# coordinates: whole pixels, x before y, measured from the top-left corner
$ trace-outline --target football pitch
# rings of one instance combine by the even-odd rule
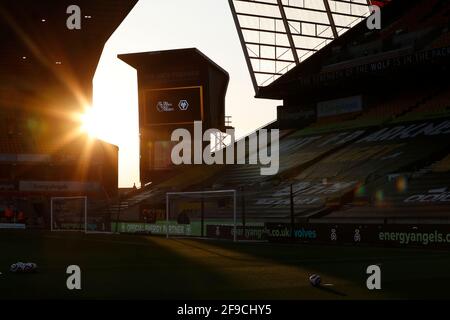
[[[295,244],[252,243],[238,243],[190,239],[166,239],[162,237],[117,235],[88,235],[73,233],[59,233],[24,231],[1,231],[0,236],[0,299],[405,299],[450,298],[450,256],[447,251],[335,246],[318,246]],[[375,264],[380,265],[382,273],[382,290],[369,291],[366,286],[366,267]],[[82,290],[69,291],[66,286],[66,267],[77,264],[81,269]],[[18,261],[38,263],[39,272],[32,274],[14,274],[9,272],[10,265]],[[317,288],[311,286],[307,278],[312,274],[320,274],[323,285]]]

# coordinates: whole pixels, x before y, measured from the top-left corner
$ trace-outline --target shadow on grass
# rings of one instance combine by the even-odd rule
[[[434,253],[423,250],[389,249],[361,247],[334,247],[302,245],[239,243],[199,240],[168,240],[156,237],[113,235],[88,235],[63,233],[29,232],[0,232],[0,273],[0,299],[240,299],[323,299],[410,298],[450,298],[447,289],[450,284],[450,259],[445,252]],[[382,292],[368,292],[365,283],[367,279],[366,269],[369,264],[382,264]],[[68,291],[66,285],[66,267],[74,264],[80,266],[82,271],[82,291]],[[40,266],[37,275],[13,275],[8,272],[9,266],[16,261],[35,262]],[[312,288],[307,279],[311,273],[320,274],[324,281],[333,283],[333,287]]]
[[[322,285],[321,285],[317,287],[317,289],[325,292],[330,293],[334,295],[342,297],[346,297],[348,295],[344,293],[332,288]]]
[[[447,289],[450,285],[450,257],[446,251],[403,248],[384,248],[341,246],[326,246],[302,244],[254,243],[235,243],[223,241],[208,241],[209,245],[222,249],[232,250],[254,256],[254,257],[309,270],[321,275],[323,279],[334,281],[334,288],[321,286],[320,290],[338,297],[345,297],[353,299],[450,299],[450,294]],[[368,265],[381,265],[382,273],[382,291],[369,291],[366,286],[366,281],[369,276],[366,272]],[[192,240],[198,243],[203,240]]]
[[[0,299],[155,299],[230,299],[239,297],[239,284],[231,281],[219,271],[197,259],[182,255],[153,239],[132,236],[92,235],[39,232],[18,233],[14,232],[0,232],[0,241],[3,250],[0,259],[0,295]],[[66,268],[70,265],[79,265],[82,271],[82,291],[69,291],[66,286],[67,275]],[[37,274],[13,274],[8,272],[9,266],[17,261],[36,262],[40,268]]]

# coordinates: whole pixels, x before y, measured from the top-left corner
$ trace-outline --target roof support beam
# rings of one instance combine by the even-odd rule
[[[282,18],[278,17],[274,17],[265,15],[258,14],[244,13],[239,13],[236,15],[240,16],[257,18],[273,20],[282,21]],[[321,26],[329,27],[330,25],[326,23],[314,22],[304,20],[292,19],[288,19],[289,22],[295,22],[305,24]],[[335,24],[337,25],[335,26],[341,28],[345,29],[349,29],[352,27],[340,25]],[[358,16],[358,18],[363,18],[360,16]]]
[[[265,33],[274,34],[278,34],[285,35],[285,32],[279,31],[268,30],[264,29],[260,29],[252,28],[242,27],[242,30],[248,31]],[[329,40],[334,40],[334,38],[332,37],[326,37],[317,35],[312,35],[297,33],[292,33],[292,36],[295,37],[301,37],[318,39]]]
[[[305,6],[298,6],[290,4],[283,4],[283,7],[286,8],[297,10],[302,10],[310,12],[322,13],[326,13],[327,10],[317,9],[312,8]],[[276,6],[279,4],[274,3],[270,3],[254,0],[235,0],[233,1],[244,3],[258,4],[270,6]],[[331,13],[343,16],[350,17],[359,18],[360,16],[349,13],[347,13],[336,11],[330,11]],[[365,4],[359,3],[351,1],[341,0],[334,0],[334,1],[351,5],[353,5],[368,6]]]
[[[258,60],[269,61],[276,62],[291,63],[289,64],[295,63],[295,61],[284,59],[264,58],[266,57],[250,57],[251,60]]]
[[[254,69],[246,46],[246,42],[242,31],[237,13],[237,12],[234,5],[233,0],[229,0],[229,3],[232,14],[237,31],[241,44],[244,54],[245,58],[252,82],[254,89],[256,95],[258,95],[259,90],[259,86],[256,77]]]
[[[300,63],[299,57],[297,52],[295,43],[293,38],[288,20],[281,0],[277,0],[278,5],[281,15],[284,26],[286,32],[293,56],[296,65],[299,65]]]
[[[326,8],[327,13],[330,24],[334,37],[334,38],[338,38],[339,36],[337,30],[331,10],[328,0],[323,0],[325,8]]]
[[[244,44],[248,45],[252,45],[262,47],[280,48],[287,49],[291,49],[291,47],[286,45],[280,45],[268,43],[256,42],[247,42]],[[297,50],[310,51],[318,52],[318,49],[312,48],[300,47],[296,47]]]

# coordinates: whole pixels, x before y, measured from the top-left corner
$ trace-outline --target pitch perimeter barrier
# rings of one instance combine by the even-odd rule
[[[6,223],[0,223],[0,230],[24,230],[26,229],[26,225],[24,224]]]
[[[450,225],[378,225],[346,224],[295,224],[293,228],[290,223],[266,223],[267,240],[274,242],[297,242],[315,244],[365,244],[383,246],[400,246],[423,247],[450,248]]]
[[[379,246],[426,247],[450,249],[450,225],[433,225],[375,224],[296,224],[292,227],[291,223],[266,223],[265,226],[237,226],[237,239],[243,241],[259,241],[307,243],[311,244],[342,245],[348,244],[355,245],[361,244]],[[165,224],[119,223],[118,231],[122,233],[138,233],[145,232],[156,235],[165,235],[167,228]],[[206,224],[206,238],[229,240],[234,239],[234,227],[230,225],[214,224]],[[169,225],[169,232],[175,236],[199,236],[199,226],[193,225],[179,225],[174,222]]]
[[[243,241],[261,241],[266,240],[266,230],[264,226],[248,226],[244,228],[243,226],[238,226],[236,229],[237,235],[237,239]],[[234,227],[225,225],[207,225],[207,238],[221,239],[232,240],[234,237]]]

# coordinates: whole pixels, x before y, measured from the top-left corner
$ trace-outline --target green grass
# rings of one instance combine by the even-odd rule
[[[68,233],[33,232],[27,231],[15,232],[1,231],[0,239],[0,299],[43,299],[47,298],[68,299],[388,299],[411,298],[450,298],[450,257],[447,252],[412,249],[393,249],[358,247],[338,247],[258,243],[237,243],[188,239],[168,239],[157,237],[114,235],[87,235]],[[382,290],[375,292],[367,290],[365,269],[372,264],[382,264]],[[66,287],[66,268],[70,265],[79,265],[82,270],[82,291],[69,291]],[[12,274],[8,272],[9,266],[16,261],[37,263],[40,268],[37,274]],[[334,285],[315,289],[309,285],[308,278],[311,273],[321,274],[324,283]]]

